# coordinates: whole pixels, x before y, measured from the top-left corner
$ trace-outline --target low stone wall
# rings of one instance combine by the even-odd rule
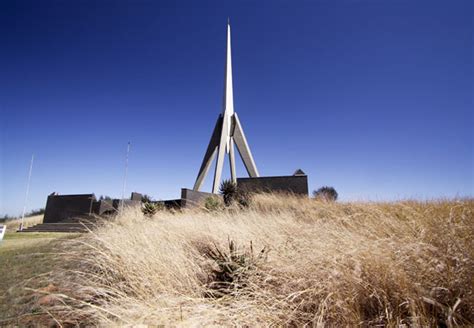
[[[182,188],[181,191],[181,207],[183,208],[187,207],[188,208],[203,206],[204,203],[206,198],[211,197],[221,197],[223,196],[211,193],[192,190],[190,189]]]
[[[308,196],[308,179],[306,175],[293,175],[291,176],[278,176],[268,177],[246,178],[237,178],[237,184],[240,189],[244,191],[251,192],[267,192],[292,193],[292,194]]]
[[[56,223],[69,218],[87,216],[94,214],[97,215],[111,214],[116,212],[120,207],[122,200],[117,199],[109,200],[101,200],[97,201],[94,194],[59,195],[54,193],[49,195],[47,200],[43,222],[44,223]],[[139,206],[141,203],[142,195],[134,192],[130,199],[123,200],[125,206]]]
[[[175,199],[173,200],[169,200],[159,201],[156,203],[161,203],[168,209],[172,209],[177,210],[181,208],[182,199]]]
[[[94,202],[93,207],[93,213],[96,214],[100,215],[107,214],[111,214],[116,212],[116,210],[113,205],[113,200],[112,200],[106,199],[108,200],[101,200]]]

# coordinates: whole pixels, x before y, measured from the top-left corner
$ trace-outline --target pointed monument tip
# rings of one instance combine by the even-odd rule
[[[230,25],[230,18],[228,17],[227,21],[227,25]]]

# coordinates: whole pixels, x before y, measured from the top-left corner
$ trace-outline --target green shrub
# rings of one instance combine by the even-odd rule
[[[207,210],[212,211],[216,211],[222,208],[222,203],[220,199],[218,197],[214,196],[210,196],[205,199],[204,206]]]

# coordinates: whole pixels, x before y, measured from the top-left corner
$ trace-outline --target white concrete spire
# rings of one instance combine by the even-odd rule
[[[201,187],[205,177],[217,152],[217,157],[214,177],[212,190],[213,194],[218,192],[221,178],[225,155],[228,154],[230,163],[231,179],[236,182],[235,156],[234,151],[234,144],[236,145],[243,162],[250,177],[258,177],[259,175],[256,166],[241,125],[237,113],[234,112],[232,70],[231,45],[231,34],[230,23],[228,19],[227,28],[227,38],[226,59],[224,85],[223,105],[222,112],[219,116],[206,152],[193,189],[198,191]]]
[[[231,49],[231,32],[230,23],[228,20],[227,29],[227,39],[226,58],[225,73],[224,86],[223,105],[223,109],[222,114],[224,117],[224,119],[228,121],[227,127],[229,128],[227,132],[229,136],[226,142],[226,153],[229,153],[230,149],[230,129],[232,125],[231,120],[234,113],[233,92],[232,62]]]
[[[223,107],[223,114],[227,113],[231,116],[234,112],[233,95],[233,88],[232,67],[231,44],[231,30],[229,22],[227,28],[227,41],[226,56],[225,75],[224,84]]]

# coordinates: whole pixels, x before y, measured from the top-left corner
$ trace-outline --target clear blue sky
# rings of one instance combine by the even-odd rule
[[[159,199],[178,198],[182,187],[192,187],[217,116],[221,110],[225,55],[226,20],[230,16],[232,28],[235,108],[240,117],[261,175],[287,175],[301,167],[309,176],[310,190],[326,185],[334,186],[343,200],[389,200],[413,197],[421,199],[473,195],[473,1],[382,1],[370,0],[348,1],[77,1],[6,1],[0,3],[0,166],[0,214],[18,215],[22,209],[30,157],[33,152],[35,157],[28,210],[43,207],[48,193],[90,193],[119,197],[121,193],[126,145],[132,143],[127,192],[140,191]],[[237,174],[246,175],[241,163]]]

